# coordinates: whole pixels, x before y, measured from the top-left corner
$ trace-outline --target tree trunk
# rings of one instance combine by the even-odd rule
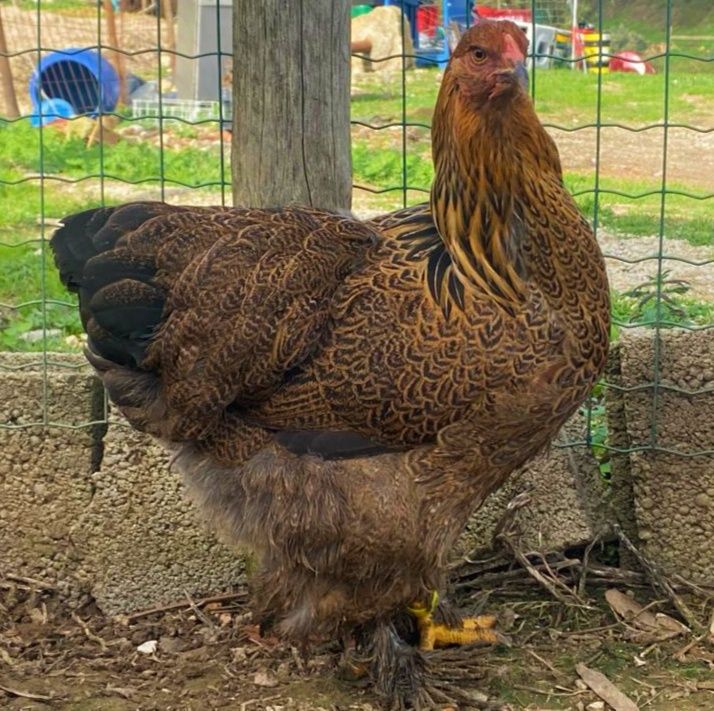
[[[242,206],[278,206],[295,203],[330,209],[349,209],[351,203],[349,18],[351,4],[346,0],[241,0],[233,2],[233,106],[232,171],[234,204]]]
[[[12,74],[9,59],[7,56],[8,52],[1,14],[0,16],[0,80],[2,84],[3,96],[5,108],[5,114],[6,118],[13,119],[19,117],[19,110],[16,98]],[[0,13],[3,11],[0,6]]]
[[[116,17],[111,0],[103,0],[103,7],[105,15],[109,47],[111,48],[109,58],[116,70],[119,80],[119,92],[118,103],[121,105],[127,105],[126,65],[125,60],[125,55],[118,51],[120,48],[116,25]]]

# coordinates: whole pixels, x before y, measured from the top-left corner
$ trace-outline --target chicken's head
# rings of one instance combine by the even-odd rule
[[[487,103],[505,99],[516,94],[527,90],[527,72],[525,66],[525,58],[528,46],[528,41],[523,31],[513,22],[482,20],[464,33],[453,53],[447,71],[452,84],[465,100],[475,108],[481,108]]]

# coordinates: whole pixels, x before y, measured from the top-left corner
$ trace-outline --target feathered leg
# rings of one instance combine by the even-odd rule
[[[425,660],[419,649],[405,642],[395,626],[400,620],[375,622],[361,628],[357,635],[357,645],[356,666],[366,668],[367,673],[378,692],[384,699],[388,708],[395,710],[418,708],[423,705],[425,684]]]
[[[376,621],[361,628],[358,633],[356,653],[347,660],[348,671],[352,677],[368,676],[384,700],[386,708],[392,711],[402,711],[409,709],[424,711],[442,708],[449,705],[493,710],[503,708],[499,702],[491,702],[478,689],[481,674],[479,668],[480,652],[476,649],[457,648],[453,650],[433,651],[423,651],[409,641],[419,638],[413,616],[401,614],[388,621]]]

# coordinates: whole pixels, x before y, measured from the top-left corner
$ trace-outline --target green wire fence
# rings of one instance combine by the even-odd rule
[[[224,40],[231,7],[218,0],[200,6],[206,11],[201,32],[213,38],[208,46],[177,44],[173,6],[166,0],[119,0],[89,4],[84,0],[0,0],[0,54],[5,100],[0,115],[0,350],[36,352],[16,362],[0,358],[0,372],[41,369],[44,385],[43,417],[20,424],[0,415],[0,428],[54,427],[85,428],[106,422],[106,411],[90,421],[74,422],[49,417],[47,380],[50,369],[81,369],[81,361],[55,355],[82,348],[75,303],[60,287],[46,244],[57,219],[74,210],[137,199],[160,199],[175,203],[226,204],[229,200],[230,45]],[[602,427],[602,393],[596,394],[587,410],[587,431],[577,443],[615,452],[662,451],[689,457],[713,455],[714,449],[676,450],[659,442],[656,417],[665,391],[695,396],[712,393],[713,388],[688,389],[662,381],[660,336],[665,329],[708,330],[714,326],[714,247],[714,13],[703,0],[675,6],[672,0],[653,0],[644,18],[614,0],[582,0],[579,19],[589,22],[599,42],[588,73],[583,52],[560,51],[557,39],[572,29],[572,3],[562,0],[511,2],[535,39],[544,26],[561,30],[545,48],[533,46],[530,71],[532,96],[545,123],[560,145],[567,183],[601,239],[614,280],[614,339],[627,328],[651,328],[655,351],[654,378],[630,387],[607,382],[602,385],[625,392],[651,392],[652,430],[649,439],[626,448],[613,446],[595,431]],[[362,216],[424,201],[430,184],[429,123],[442,67],[412,45],[445,42],[451,27],[414,27],[397,20],[397,45],[378,56],[354,53],[353,103],[354,210]],[[118,68],[125,100],[99,110],[97,117],[76,116],[48,122],[63,107],[41,87],[31,96],[26,88],[32,72],[52,54],[73,58],[77,49],[93,49],[100,63],[108,61]],[[654,68],[655,74],[617,74],[605,70],[623,48],[605,43],[608,33],[616,41],[642,43],[641,57]],[[198,70],[214,81],[206,99],[196,87],[179,87],[180,78]],[[399,0],[389,12],[415,18],[415,0]],[[472,19],[470,0],[451,1],[448,6],[469,23]],[[397,60],[400,72],[382,71]],[[13,107],[10,88],[15,90],[18,111]]]

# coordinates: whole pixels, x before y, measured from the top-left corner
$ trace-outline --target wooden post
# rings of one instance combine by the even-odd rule
[[[174,21],[173,0],[159,0],[167,30],[167,44],[170,51],[171,80],[175,85],[176,75],[176,31]]]
[[[9,60],[6,40],[2,20],[2,9],[0,6],[0,73],[6,117],[11,119],[19,117],[20,114],[15,92],[13,79]]]
[[[111,58],[119,78],[119,104],[126,104],[127,100],[127,93],[125,61],[125,55],[117,51],[111,51]],[[117,50],[120,48],[117,34],[115,12],[111,0],[103,0],[103,8],[105,13],[109,46]]]
[[[244,206],[278,206],[295,203],[330,209],[348,209],[351,203],[349,18],[351,4],[345,0],[261,0],[233,0],[233,106],[232,171],[234,204]]]

